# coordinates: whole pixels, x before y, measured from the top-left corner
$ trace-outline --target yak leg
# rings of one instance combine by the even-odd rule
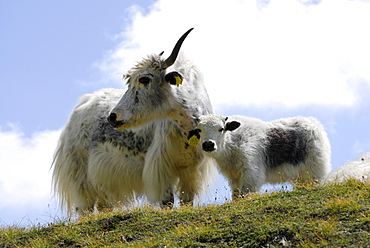
[[[179,188],[179,192],[180,204],[183,205],[192,205],[195,196],[198,191],[199,193],[201,179],[202,180],[197,171],[197,168],[188,168],[180,172]]]
[[[174,194],[172,189],[170,187],[167,191],[166,196],[165,194],[164,198],[161,203],[161,208],[171,208],[169,209],[173,208],[174,204]]]

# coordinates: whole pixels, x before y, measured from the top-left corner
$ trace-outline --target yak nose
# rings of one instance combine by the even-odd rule
[[[215,145],[216,144],[212,141],[204,141],[202,144],[202,149],[207,152],[211,152],[215,150],[216,150]]]
[[[123,125],[124,123],[125,122],[121,120],[117,120],[117,116],[116,114],[112,112],[108,117],[107,119],[110,124],[113,128],[117,128]]]

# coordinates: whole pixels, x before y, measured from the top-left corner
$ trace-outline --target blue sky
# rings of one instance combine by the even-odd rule
[[[33,1],[0,1],[1,58],[0,63],[1,90],[2,94],[1,101],[2,106],[12,106],[2,109],[2,116],[0,120],[0,124],[3,130],[7,128],[9,123],[16,123],[26,135],[47,129],[55,130],[61,128],[67,120],[70,112],[76,103],[79,95],[98,89],[97,80],[101,76],[93,65],[94,61],[99,61],[107,50],[114,48],[116,44],[115,35],[128,25],[130,21],[128,8],[135,2],[141,5],[141,1],[109,1],[109,5],[102,1]],[[143,10],[152,1],[142,1]]]
[[[296,0],[278,1],[213,1],[209,0],[107,1],[0,1],[0,90],[1,94],[0,145],[0,225],[18,223],[26,224],[46,221],[61,214],[50,192],[50,168],[52,157],[61,128],[65,125],[80,95],[93,92],[105,87],[124,88],[123,74],[146,54],[164,52],[169,53],[179,36],[191,27],[195,28],[184,44],[183,49],[188,56],[194,60],[204,74],[206,86],[217,113],[225,115],[240,114],[268,120],[299,115],[317,117],[326,128],[332,147],[332,160],[333,168],[340,166],[370,150],[370,99],[370,35],[368,31],[370,5],[368,1],[344,0],[300,1]]]

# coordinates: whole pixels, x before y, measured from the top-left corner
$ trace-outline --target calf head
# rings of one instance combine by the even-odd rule
[[[228,131],[232,131],[238,128],[241,124],[240,122],[234,121],[227,122],[228,117],[219,116],[213,115],[209,115],[207,116],[202,116],[196,119],[197,124],[198,122],[197,128],[189,132],[188,139],[190,145],[198,145],[200,141],[203,150],[207,152],[211,152],[216,151],[219,147],[223,146],[225,133]]]
[[[163,52],[158,55],[151,55],[144,59],[129,71],[124,77],[127,81],[128,88],[116,106],[111,111],[108,117],[109,122],[115,129],[121,129],[137,127],[147,123],[152,120],[168,117],[173,118],[184,116],[180,106],[175,100],[171,89],[171,85],[175,85],[179,86],[183,80],[182,75],[175,71],[167,73],[166,69],[171,66],[175,62],[181,46],[183,42],[192,29],[190,29],[178,40],[170,56],[166,59],[162,59]]]

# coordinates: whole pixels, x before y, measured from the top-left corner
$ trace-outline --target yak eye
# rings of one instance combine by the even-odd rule
[[[145,85],[145,86],[149,84],[151,82],[151,78],[147,77],[148,76],[144,76],[140,78],[139,78],[138,82],[141,84]]]
[[[220,131],[218,132],[223,132],[224,130],[224,128],[222,128],[218,130]]]

